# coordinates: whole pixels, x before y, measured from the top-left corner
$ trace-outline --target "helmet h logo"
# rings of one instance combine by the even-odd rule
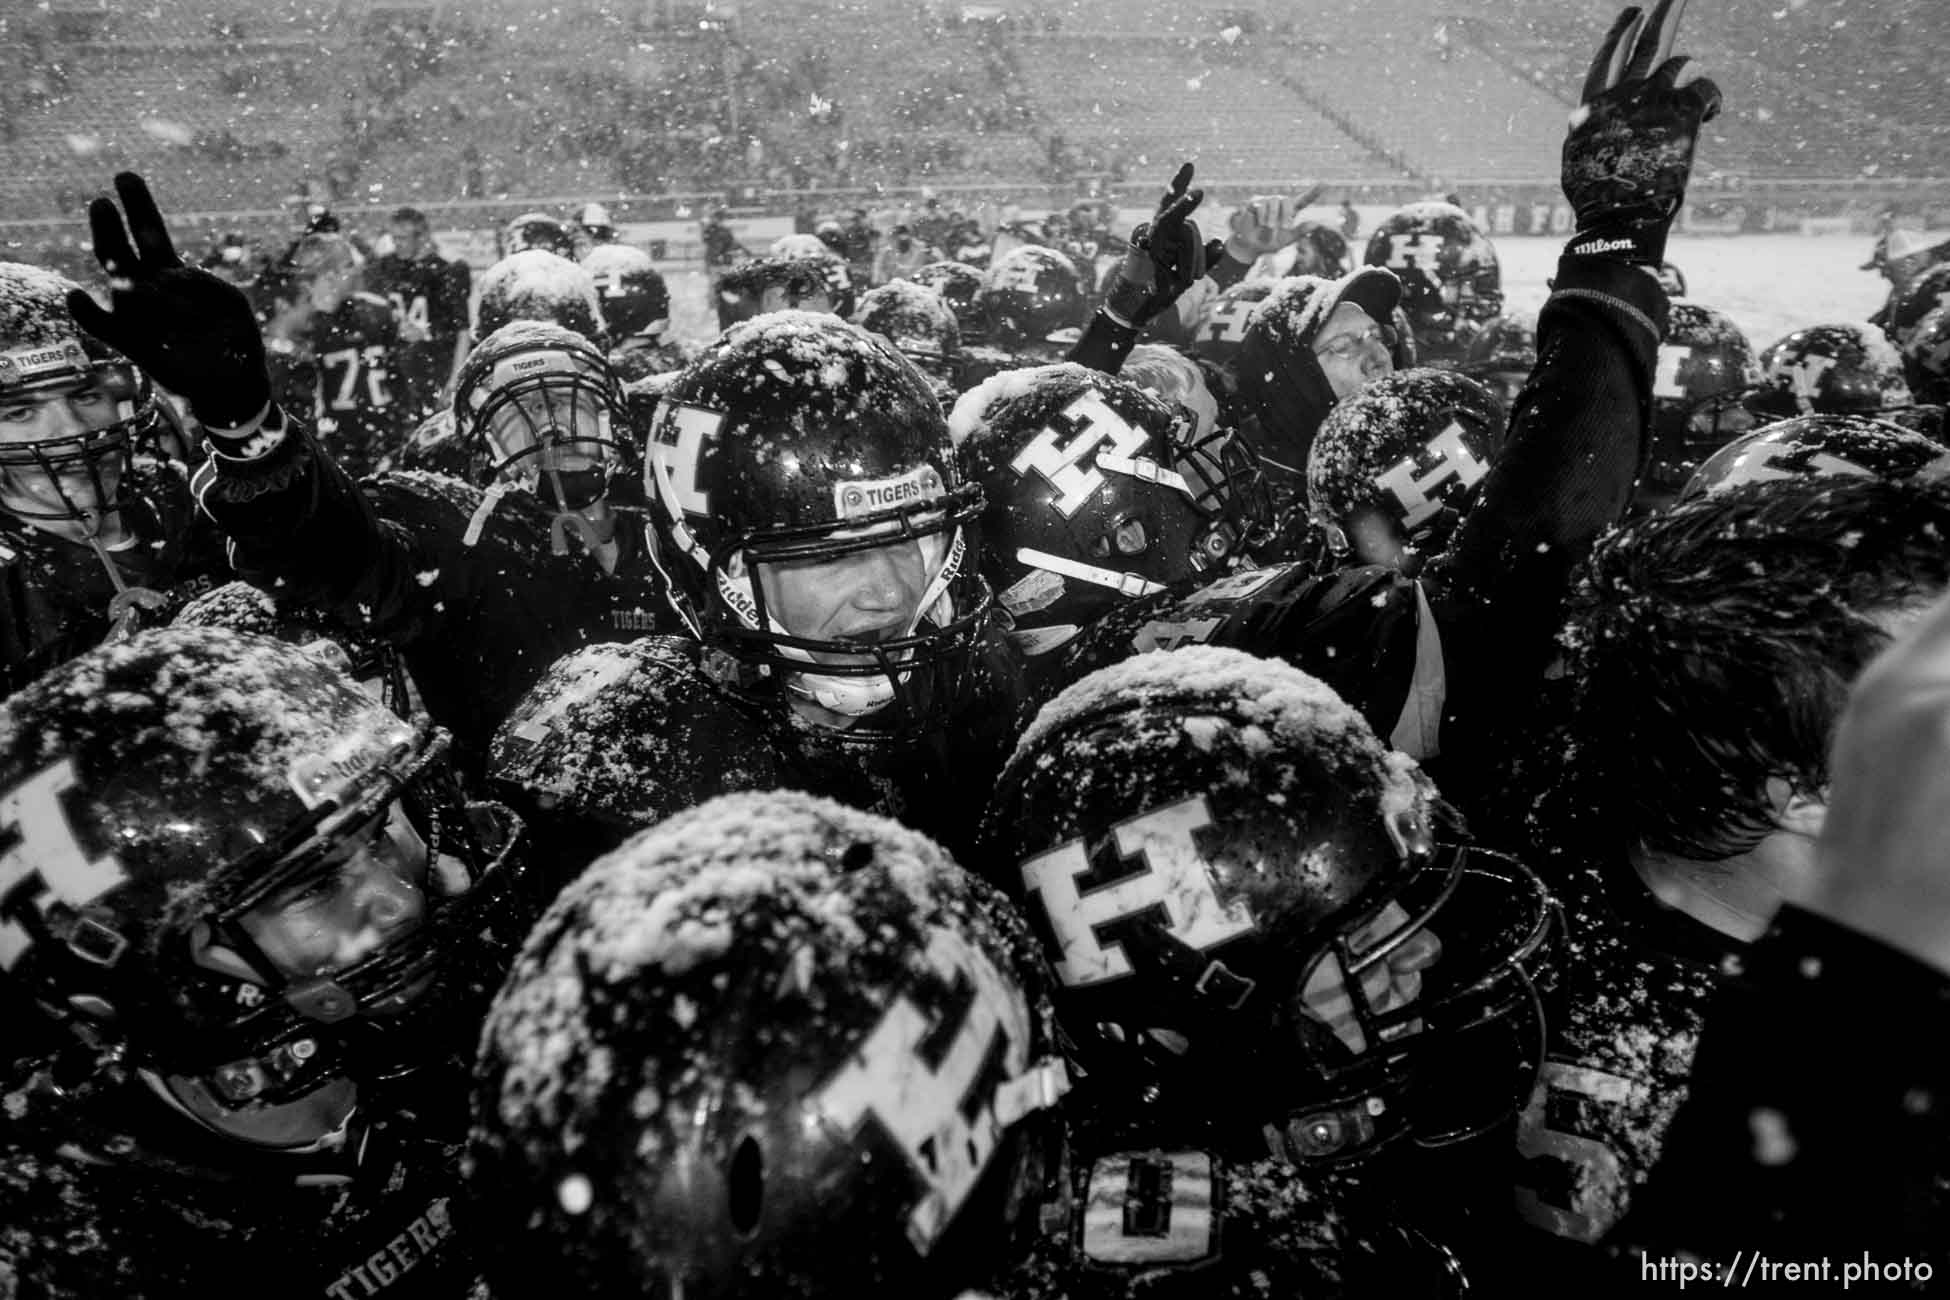
[[[1092,865],[1079,838],[1023,861],[1020,868],[1026,890],[1037,897],[1061,955],[1054,967],[1066,987],[1100,985],[1129,975],[1134,971],[1119,934],[1135,923],[1159,922],[1182,943],[1203,950],[1255,929],[1241,903],[1221,903],[1195,834],[1213,823],[1204,795],[1195,795],[1116,824],[1111,834],[1118,861],[1103,870]]]
[[[1093,463],[1086,471],[1080,464],[1108,439],[1110,452],[1126,458],[1134,457],[1147,445],[1148,435],[1107,406],[1094,388],[1080,395],[1059,411],[1011,461],[1011,467],[1019,476],[1034,472],[1060,494],[1052,505],[1065,520],[1073,517],[1105,482],[1103,474]]]
[[[63,758],[0,796],[0,892],[0,970],[10,970],[33,944],[32,934],[13,918],[26,909],[41,910],[49,896],[71,907],[84,906],[126,879],[125,871],[112,853],[91,859],[76,838],[61,796],[78,785],[71,758]]]
[[[812,1098],[812,1104],[850,1133],[873,1119],[905,1155],[911,1172],[925,1188],[908,1215],[907,1233],[917,1252],[927,1254],[970,1194],[1001,1138],[1004,1125],[995,1112],[997,1088],[1025,1073],[1030,1033],[1029,1009],[1006,984],[986,955],[949,930],[930,926],[925,961],[940,991],[925,1008],[905,994],[894,1000],[870,1035]]]
[[[1399,270],[1412,266],[1431,268],[1435,266],[1443,246],[1442,238],[1424,230],[1390,234],[1387,267]]]
[[[1693,356],[1693,348],[1676,345],[1661,345],[1657,351],[1653,390],[1654,398],[1684,398],[1685,390],[1679,378],[1682,369]]]
[[[1241,300],[1218,305],[1211,314],[1204,328],[1205,341],[1241,343],[1245,338],[1256,302]]]
[[[999,267],[994,286],[995,290],[1035,294],[1040,267],[1037,261],[1026,257],[1009,260]]]
[[[1796,400],[1798,410],[1803,414],[1813,413],[1823,377],[1837,365],[1835,357],[1813,354],[1798,357],[1791,367],[1785,367],[1780,373],[1787,379],[1789,387]]]
[[[1444,487],[1450,479],[1457,479],[1459,488],[1465,491],[1487,475],[1488,466],[1476,456],[1466,442],[1461,424],[1453,418],[1444,431],[1424,446],[1424,457],[1435,462],[1427,472],[1417,476],[1415,460],[1405,459],[1373,480],[1377,486],[1393,494],[1404,512],[1402,522],[1406,529],[1413,530],[1438,513],[1449,490]]]
[[[1762,441],[1738,458],[1718,490],[1754,483],[1806,478],[1811,474],[1837,476],[1874,477],[1872,472],[1850,461],[1826,452],[1808,453],[1804,448]]]
[[[726,418],[722,412],[681,404],[672,404],[659,424],[651,451],[651,462],[655,469],[658,482],[654,486],[667,505],[687,514],[708,516],[710,512],[709,493],[698,486],[698,476],[704,445],[720,431]]]

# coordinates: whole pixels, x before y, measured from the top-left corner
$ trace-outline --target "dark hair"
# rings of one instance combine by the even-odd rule
[[[429,227],[428,219],[422,211],[409,206],[403,206],[392,212],[390,220],[396,223],[409,223],[424,229]]]
[[[1829,745],[1851,682],[1889,639],[1874,617],[1929,598],[1950,583],[1950,484],[1832,477],[1752,484],[1636,521],[1599,542],[1580,574],[1564,634],[1572,695],[1566,730],[1553,747],[1566,784],[1560,810],[1586,825],[1577,837],[1586,844],[1617,842],[1701,860],[1718,860],[1752,848],[1776,827],[1776,810],[1766,787],[1776,777],[1797,793],[1818,793],[1827,783]]]

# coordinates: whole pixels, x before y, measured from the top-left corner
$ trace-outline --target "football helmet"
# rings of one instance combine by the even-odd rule
[[[1208,302],[1193,335],[1191,346],[1195,355],[1222,368],[1230,368],[1237,357],[1257,305],[1272,292],[1276,282],[1260,280],[1240,282],[1222,291]]]
[[[588,269],[552,251],[531,248],[504,258],[481,275],[475,332],[484,339],[514,320],[546,321],[572,331],[600,345],[607,345],[604,317],[595,281]]]
[[[558,512],[558,528],[574,527],[565,519],[605,498],[612,475],[634,473],[637,463],[626,439],[622,395],[603,352],[581,334],[541,320],[515,320],[484,338],[466,358],[456,382],[453,409],[456,436],[475,468],[475,484],[492,489],[497,483],[525,488]]]
[[[957,261],[941,261],[922,266],[909,277],[912,282],[935,290],[955,315],[963,343],[981,342],[985,339],[987,323],[982,308],[981,293],[985,274],[978,268]]]
[[[1440,551],[1476,496],[1504,440],[1504,409],[1483,383],[1462,374],[1423,368],[1384,376],[1336,404],[1323,421],[1309,453],[1307,487],[1310,506],[1337,554],[1352,556],[1361,563],[1418,568],[1421,559]]]
[[[613,242],[617,239],[617,231],[608,209],[601,203],[592,202],[582,205],[577,217],[577,225],[590,241],[599,246]]]
[[[644,250],[618,243],[603,243],[591,249],[580,264],[592,278],[608,333],[618,342],[630,337],[660,338],[669,325],[671,297],[664,279]]]
[[[0,705],[0,805],[12,840],[0,862],[0,975],[74,1032],[95,1077],[116,1078],[126,1066],[193,1084],[226,1109],[291,1102],[336,1077],[381,1083],[466,1048],[476,1018],[535,913],[527,872],[514,850],[519,825],[503,810],[465,804],[445,764],[446,733],[405,721],[317,657],[283,642],[210,627],[153,629],[76,657]],[[361,902],[361,920],[384,938],[345,964],[316,950],[298,970],[255,923],[267,907],[294,926],[330,927],[316,890],[365,854],[394,867],[394,893]]]
[[[355,627],[325,611],[284,606],[269,593],[242,581],[233,581],[209,591],[187,603],[171,622],[176,627],[211,627],[275,639],[300,647],[351,678],[363,691],[406,719],[419,710],[417,691],[396,649],[367,629]]]
[[[1079,339],[1091,307],[1083,280],[1072,260],[1056,249],[1025,244],[996,259],[986,274],[981,294],[989,344],[1011,351],[1049,354],[1052,359]]]
[[[498,255],[504,259],[522,251],[543,250],[572,261],[577,257],[574,238],[564,223],[545,213],[531,212],[516,217],[506,224],[498,235]]]
[[[978,542],[970,529],[982,512],[980,490],[959,480],[941,407],[919,372],[885,341],[834,315],[787,311],[759,317],[728,330],[663,391],[644,466],[652,548],[678,613],[713,655],[710,667],[731,685],[767,696],[780,693],[854,720],[841,735],[870,742],[935,729],[961,687],[990,616],[991,596],[979,572]],[[792,633],[768,607],[760,570],[773,565],[779,582],[793,579],[789,567],[831,563],[877,550],[918,547],[925,587],[905,627],[877,642]]]
[[[1208,1116],[1214,1145],[1232,1155],[1275,1154],[1302,1165],[1354,1161],[1402,1139],[1433,1146],[1475,1135],[1510,1115],[1528,1095],[1542,1056],[1542,1020],[1531,972],[1551,933],[1551,906],[1542,885],[1522,864],[1443,839],[1441,801],[1413,761],[1384,749],[1360,716],[1320,681],[1288,665],[1234,650],[1203,646],[1142,654],[1073,683],[1035,717],[1001,776],[984,822],[988,861],[1023,908],[1057,973],[1056,1012],[1074,1046],[1073,1059],[1113,1105],[1152,1107],[1158,1117]]]
[[[1724,492],[1751,483],[1828,475],[1894,478],[1939,478],[1950,472],[1950,450],[1921,434],[1886,421],[1860,415],[1816,415],[1797,417],[1765,426],[1737,439],[1704,461],[1694,472],[1679,495],[1681,502]]]
[[[1513,410],[1517,396],[1537,364],[1538,348],[1535,318],[1506,314],[1486,323],[1471,344],[1459,369],[1489,387],[1501,401],[1506,412]]]
[[[1903,356],[1907,380],[1918,401],[1940,404],[1950,403],[1950,306],[1927,312],[1911,331],[1904,346]]]
[[[1064,1143],[1052,1107],[1069,1088],[1035,941],[1008,903],[924,837],[889,820],[793,791],[727,795],[669,818],[593,864],[561,894],[531,936],[484,1029],[469,1174],[487,1219],[488,1278],[548,1276],[579,1292],[712,1297],[855,1296],[951,1297],[1026,1254],[1065,1175]]]
[[[1338,279],[1351,271],[1354,265],[1352,253],[1345,236],[1335,227],[1311,218],[1303,218],[1292,224],[1297,236],[1292,244],[1292,259],[1284,274],[1317,276],[1329,279]]]
[[[909,281],[894,280],[871,291],[862,298],[854,322],[887,340],[928,378],[945,404],[952,404],[958,391],[961,352],[960,327],[952,310],[935,290]]]
[[[1936,309],[1950,304],[1950,262],[1932,268],[1894,296],[1885,333],[1898,348],[1905,348],[1910,336],[1922,319]]]
[[[1235,421],[1225,377],[1214,366],[1168,344],[1141,343],[1133,346],[1118,374],[1169,403],[1176,403],[1192,417],[1192,427],[1178,454],[1177,464],[1194,488],[1199,506],[1208,513],[1229,512],[1248,533],[1270,524],[1271,508],[1257,456],[1245,441],[1234,436]]]
[[[1219,569],[1241,539],[1237,525],[1200,504],[1200,489],[1183,472],[1192,432],[1191,417],[1130,382],[1069,363],[1003,372],[962,396],[950,419],[963,477],[981,488],[987,504],[982,520],[985,571],[1001,611],[998,616],[1023,652],[1037,656],[1058,648],[1110,607]]]
[[[1913,404],[1900,353],[1879,330],[1865,324],[1851,322],[1813,326],[1794,331],[1762,352],[1759,359],[1763,382],[1746,403],[1756,413],[1772,420],[1811,414],[1877,414],[1907,408]]]
[[[1674,302],[1670,307],[1668,331],[1659,348],[1653,383],[1652,447],[1648,464],[1638,486],[1633,508],[1640,511],[1668,504],[1701,460],[1755,426],[1756,418],[1743,403],[1761,381],[1759,361],[1743,330],[1722,312],[1693,302]]]
[[[104,516],[128,506],[133,498],[132,455],[155,448],[159,434],[175,432],[173,421],[144,374],[115,350],[81,331],[67,307],[67,294],[79,286],[54,272],[19,263],[0,263],[0,407],[23,407],[50,392],[91,390],[98,417],[71,421],[48,437],[27,437],[9,421],[0,424],[0,509],[24,520],[73,525],[92,537],[100,529]]]
[[[1402,300],[1424,365],[1451,366],[1460,361],[1483,324],[1501,313],[1503,300],[1499,260],[1490,239],[1463,210],[1445,202],[1427,201],[1406,205],[1382,221],[1371,236],[1363,260],[1366,265],[1388,267],[1402,281]]]

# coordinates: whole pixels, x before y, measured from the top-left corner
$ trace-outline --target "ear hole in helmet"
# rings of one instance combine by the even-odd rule
[[[739,1142],[731,1162],[728,1179],[729,1213],[733,1227],[741,1235],[750,1235],[757,1229],[762,1211],[764,1192],[764,1165],[762,1152],[754,1136],[746,1135]]]
[[[868,841],[857,841],[847,846],[840,856],[840,868],[845,871],[854,871],[864,868],[873,862],[875,854],[874,846]]]

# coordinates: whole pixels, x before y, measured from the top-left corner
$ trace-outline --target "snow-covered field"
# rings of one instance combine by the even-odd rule
[[[1758,235],[1742,237],[1674,236],[1667,255],[1686,274],[1690,299],[1727,313],[1744,328],[1757,350],[1797,328],[1816,323],[1864,320],[1882,303],[1888,286],[1876,274],[1856,269],[1866,260],[1872,243],[1866,235]],[[1562,238],[1503,238],[1496,241],[1509,305],[1534,313],[1548,295],[1545,280],[1554,269]],[[702,271],[669,269],[666,274],[673,297],[673,330],[686,341],[702,342],[717,333],[709,288]]]

